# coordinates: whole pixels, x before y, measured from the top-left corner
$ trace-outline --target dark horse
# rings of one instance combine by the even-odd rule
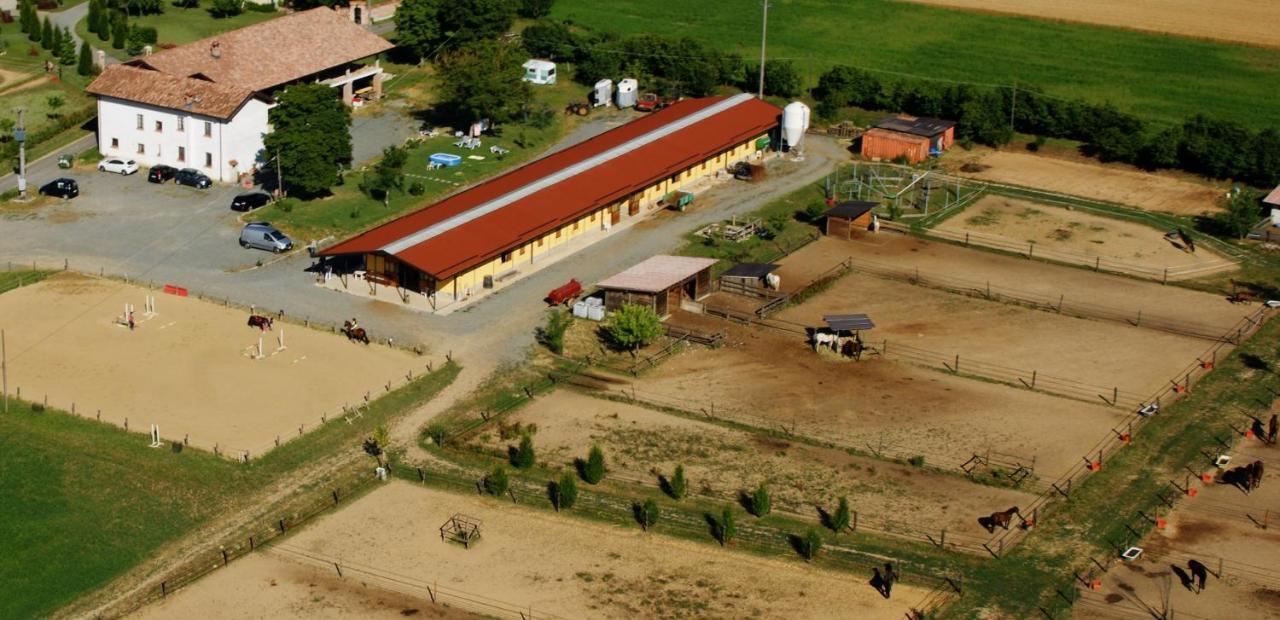
[[[345,321],[341,332],[345,335],[352,341],[356,341],[361,342],[367,345],[371,342],[364,328],[354,327],[351,321]]]
[[[1020,509],[1015,506],[1005,511],[992,513],[989,517],[985,517],[979,518],[979,523],[990,532],[994,532],[994,529],[998,526],[1008,530],[1014,516],[1016,515],[1020,516]]]
[[[251,315],[248,320],[247,324],[248,326],[257,328],[264,332],[272,329],[273,319],[267,316],[255,315]]]
[[[1264,470],[1263,462],[1259,459],[1248,466],[1248,471],[1247,484],[1250,490],[1254,490],[1259,487],[1263,476]]]

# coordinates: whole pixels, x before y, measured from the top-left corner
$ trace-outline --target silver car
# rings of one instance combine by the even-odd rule
[[[294,242],[276,228],[265,222],[254,222],[246,225],[241,232],[239,242],[242,247],[258,249],[279,253],[291,250]]]

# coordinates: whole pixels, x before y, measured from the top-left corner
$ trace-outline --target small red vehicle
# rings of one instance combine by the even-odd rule
[[[640,97],[635,106],[635,110],[649,112],[656,111],[666,107],[672,102],[667,99],[661,97],[654,93],[646,93]]]
[[[582,291],[582,285],[575,279],[571,279],[569,282],[551,291],[545,300],[553,305],[558,305],[567,303],[578,297]]]

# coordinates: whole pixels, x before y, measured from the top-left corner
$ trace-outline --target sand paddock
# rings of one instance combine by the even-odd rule
[[[1147,210],[1185,215],[1218,212],[1217,200],[1224,192],[1211,186],[1176,177],[1171,173],[1148,173],[1132,167],[1118,164],[1102,165],[1027,153],[1000,151],[990,151],[978,156],[967,155],[960,159],[949,160],[948,166],[955,174],[990,181],[1040,189],[1137,207]],[[980,172],[965,172],[959,169],[962,162],[972,162],[987,167]]]
[[[1060,0],[911,0],[919,3],[997,13],[1005,13],[1072,22],[1076,22],[1222,41],[1274,47],[1280,47],[1280,35],[1273,26],[1280,22],[1280,5],[1271,0],[1218,0],[1211,2],[1200,0],[1074,0],[1067,2]]]
[[[537,426],[534,438],[540,460],[570,468],[593,444],[600,445],[610,457],[610,476],[623,476],[647,484],[658,484],[653,470],[670,475],[677,464],[684,466],[691,492],[731,500],[739,493],[766,481],[772,490],[775,509],[816,517],[814,506],[834,505],[838,496],[847,496],[859,514],[862,526],[907,533],[934,532],[940,529],[977,536],[986,534],[976,523],[976,516],[1009,506],[1030,504],[1033,496],[1027,492],[974,484],[953,476],[769,436],[745,432],[676,416],[641,406],[595,398],[569,390],[559,390],[522,408],[503,422]],[[476,442],[485,449],[504,451],[516,442],[488,433]]]
[[[262,334],[266,358],[258,360],[246,356],[246,349],[257,344],[260,332],[246,325],[247,312],[154,291],[158,314],[150,319],[142,315],[147,289],[114,281],[66,274],[0,295],[0,317],[7,334],[10,390],[21,389],[23,398],[39,402],[47,395],[49,405],[93,417],[101,410],[101,420],[121,425],[127,417],[130,430],[146,432],[151,424],[158,424],[163,438],[177,441],[188,435],[192,445],[210,449],[216,444],[225,453],[248,450],[253,457],[273,447],[277,434],[284,441],[320,424],[323,413],[332,421],[346,404],[361,403],[365,393],[380,394],[385,383],[421,366],[414,355],[384,347],[349,343],[345,337],[278,322],[273,332]],[[135,305],[136,331],[115,323],[127,302]],[[286,333],[285,349],[273,355],[281,329]]]
[[[530,609],[537,618],[706,618],[739,617],[867,618],[901,619],[910,606],[924,599],[927,591],[902,583],[895,587],[892,600],[884,600],[858,576],[817,569],[797,562],[763,558],[628,528],[613,527],[472,495],[457,495],[394,481],[345,508],[310,525],[282,544],[290,550],[369,568],[386,575],[504,602],[516,609]],[[235,600],[246,616],[263,617],[257,610],[276,609],[258,575],[234,578],[245,560],[230,565],[222,582],[207,580],[177,594],[167,605],[182,605],[184,598]],[[483,522],[483,539],[470,549],[440,541],[438,526],[459,511]],[[296,557],[291,551],[268,551],[279,558]],[[282,617],[304,617],[284,610]]]

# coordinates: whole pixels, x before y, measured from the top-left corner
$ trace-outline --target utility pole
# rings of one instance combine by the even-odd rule
[[[17,115],[17,122],[14,130],[15,134],[14,137],[19,143],[19,167],[17,183],[20,198],[26,198],[26,193],[27,185],[25,165],[25,129],[24,120],[25,108],[18,107],[14,110]]]
[[[764,95],[765,60],[766,54],[767,22],[767,12],[769,4],[769,0],[762,0],[763,9],[762,24],[762,34],[760,54],[759,79],[758,86],[758,98],[763,99]]]
[[[279,150],[277,148],[277,152],[275,159],[277,166],[277,192],[278,196],[283,197],[284,194]]]
[[[0,329],[0,377],[2,377],[3,403],[3,412],[7,414],[9,409],[8,404],[7,373],[7,349],[5,345],[5,335],[4,330]]]
[[[1017,89],[1017,82],[1015,78],[1013,85],[1011,100],[1010,123],[1011,132],[1016,131],[1014,126],[1015,122],[1016,99]]]

